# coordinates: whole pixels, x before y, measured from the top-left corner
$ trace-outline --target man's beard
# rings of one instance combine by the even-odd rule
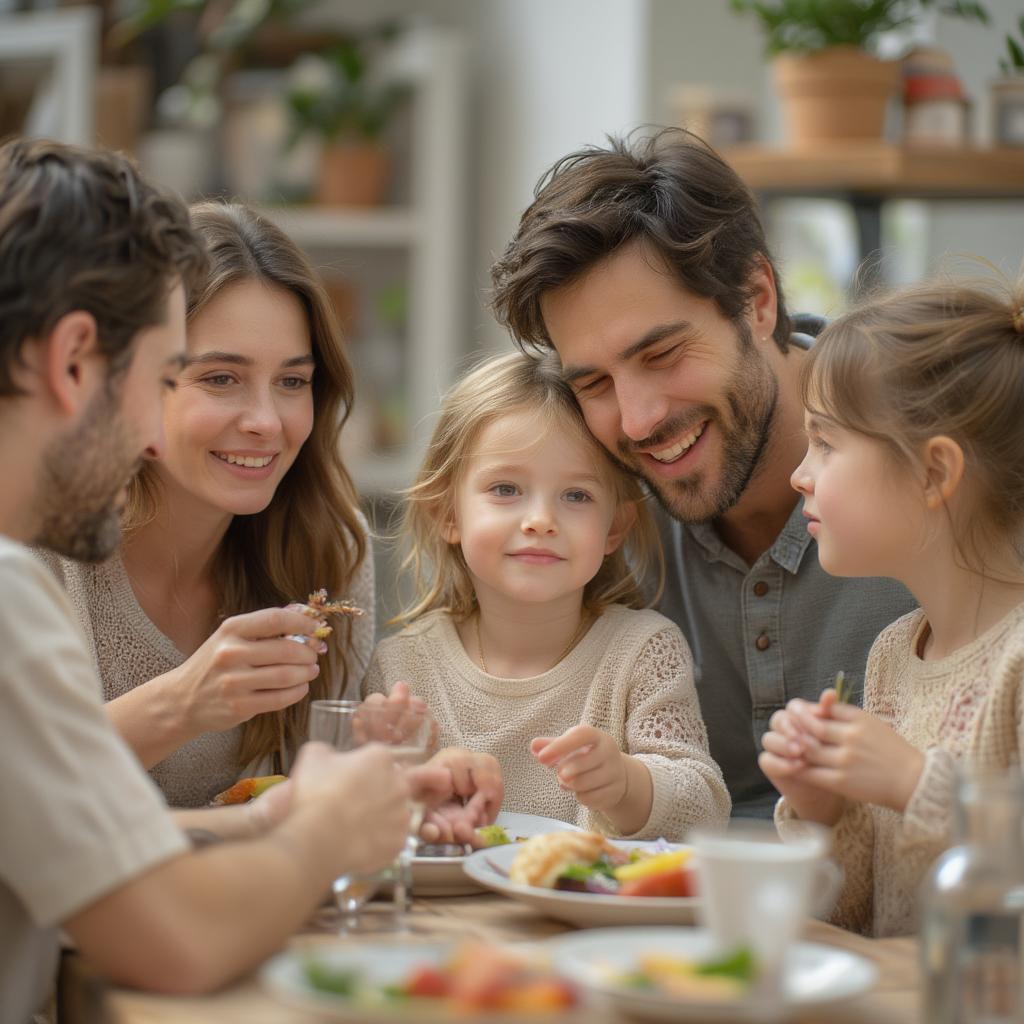
[[[736,505],[760,466],[770,442],[778,397],[778,379],[754,345],[747,324],[741,323],[736,326],[738,361],[727,382],[723,397],[730,415],[730,423],[723,422],[719,412],[710,406],[700,406],[682,419],[665,424],[642,443],[646,448],[686,433],[709,421],[718,427],[722,454],[721,480],[710,489],[702,469],[681,480],[666,481],[648,474],[633,458],[633,444],[621,439],[616,460],[626,471],[643,478],[667,514],[684,523],[702,522],[720,517]]]
[[[68,557],[85,562],[102,562],[115,551],[121,539],[119,495],[139,464],[139,454],[129,442],[120,415],[119,403],[109,385],[90,405],[77,429],[52,443],[44,453],[40,472],[38,508],[40,527],[33,542]]]

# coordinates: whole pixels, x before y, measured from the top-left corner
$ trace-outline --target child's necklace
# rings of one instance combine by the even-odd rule
[[[560,663],[573,649],[585,633],[592,620],[589,613],[584,613],[576,630],[571,637],[567,645],[559,654],[551,668]],[[481,636],[480,623],[481,616],[478,610],[475,619],[475,629],[479,660],[480,666],[486,674],[491,674],[486,662]]]

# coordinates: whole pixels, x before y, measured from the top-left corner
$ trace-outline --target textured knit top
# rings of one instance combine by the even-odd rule
[[[653,801],[649,819],[633,838],[682,839],[690,825],[725,822],[731,802],[719,768],[712,760],[693,682],[691,654],[678,628],[657,612],[614,605],[605,610],[574,649],[550,671],[525,679],[498,678],[483,671],[466,653],[449,613],[432,611],[377,646],[364,685],[364,692],[387,692],[396,681],[407,681],[411,692],[423,698],[440,726],[440,746],[460,746],[494,755],[501,764],[505,783],[505,810],[543,815],[618,836],[614,826],[601,814],[580,805],[572,793],[561,790],[554,769],[539,764],[529,750],[530,741],[537,736],[555,737],[576,724],[587,724],[609,733],[621,748],[647,765],[653,779]]]
[[[936,857],[955,842],[953,823],[955,767],[958,763],[984,771],[1004,772],[1019,763],[1024,737],[1024,603],[980,637],[941,660],[925,661],[916,654],[929,626],[920,608],[895,622],[878,637],[869,654],[865,683],[864,708],[890,724],[903,738],[926,754],[920,780],[903,814],[884,807],[850,802],[834,829],[833,856],[845,870],[845,882],[832,919],[843,927],[878,937],[912,933],[917,928],[917,899],[923,878]],[[776,807],[776,822],[783,833],[793,813],[783,798]]]
[[[102,565],[85,564],[37,551],[65,586],[78,621],[90,643],[102,682],[105,700],[112,700],[153,678],[179,667],[187,657],[146,615],[136,599],[119,553]],[[269,773],[270,761],[240,767],[238,757],[242,725],[222,732],[208,733],[195,737],[149,770],[171,807],[194,807],[206,805],[212,797],[243,776]],[[352,620],[351,643],[345,656],[348,673],[348,695],[357,693],[374,643],[374,583],[372,550],[367,539],[367,553],[349,589],[341,596],[364,608],[366,615]],[[341,696],[335,689],[328,696]]]

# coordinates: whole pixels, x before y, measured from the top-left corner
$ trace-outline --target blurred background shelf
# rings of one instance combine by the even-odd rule
[[[738,146],[725,149],[723,153],[752,189],[765,194],[793,196],[818,194],[857,193],[896,198],[1024,198],[1024,149],[901,146],[882,142],[865,142],[804,151],[773,149],[757,146]]]
[[[320,206],[261,204],[257,209],[285,231],[301,246],[309,248],[338,247],[398,247],[411,245],[417,238],[417,219],[413,209],[400,207],[359,210]]]
[[[855,263],[859,266],[850,288],[855,295],[869,292],[885,280],[885,206],[892,200],[925,200],[930,203],[979,202],[990,207],[994,202],[1019,201],[1009,215],[1020,220],[1020,201],[1024,196],[1024,149],[902,145],[885,142],[857,142],[818,147],[813,150],[787,150],[748,145],[724,148],[723,154],[760,198],[771,231],[775,206],[782,208],[786,199],[838,199],[850,210]]]

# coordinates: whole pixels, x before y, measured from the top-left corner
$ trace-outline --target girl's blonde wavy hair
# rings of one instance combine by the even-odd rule
[[[312,388],[314,415],[313,430],[266,508],[257,514],[233,517],[216,555],[213,570],[221,618],[303,599],[319,586],[344,596],[366,554],[365,536],[357,515],[359,497],[339,452],[339,435],[352,407],[355,382],[330,303],[311,265],[298,247],[282,231],[243,204],[199,203],[191,208],[192,225],[206,244],[209,268],[188,295],[187,316],[189,323],[225,289],[245,281],[257,280],[288,291],[298,299],[307,318],[315,366]],[[311,682],[308,698],[282,711],[258,715],[244,724],[238,755],[239,767],[277,753],[282,760],[300,744],[307,732],[308,702],[326,696],[331,680],[340,676],[343,689],[348,671],[343,653],[351,638],[351,622],[345,619],[327,656],[325,670]],[[152,519],[161,501],[158,475],[147,465],[131,485],[124,515],[125,534],[129,535]]]
[[[987,575],[984,553],[992,543],[1011,542],[1024,559],[1024,276],[1014,285],[991,280],[964,282],[947,281],[922,284],[865,303],[829,325],[812,348],[802,370],[801,388],[804,407],[885,445],[898,465],[922,471],[920,454],[927,439],[945,434],[960,445],[965,455],[964,488],[967,506],[954,524],[961,559],[972,568]]]
[[[592,452],[597,470],[607,481],[617,505],[635,503],[635,518],[618,550],[605,557],[599,572],[584,588],[584,606],[597,615],[612,602],[636,608],[648,606],[660,593],[664,572],[660,542],[642,485],[612,462],[602,446],[590,435],[570,387],[561,379],[554,353],[537,356],[517,353],[487,359],[461,379],[447,394],[423,464],[413,486],[407,490],[399,529],[408,550],[401,567],[411,573],[415,596],[393,621],[404,624],[429,611],[441,608],[461,620],[473,613],[478,604],[460,545],[446,542],[442,527],[454,520],[456,491],[482,432],[495,421],[514,413],[527,412],[535,419],[537,441],[558,431],[581,442]],[[657,591],[647,600],[642,582],[650,571],[657,573]]]

